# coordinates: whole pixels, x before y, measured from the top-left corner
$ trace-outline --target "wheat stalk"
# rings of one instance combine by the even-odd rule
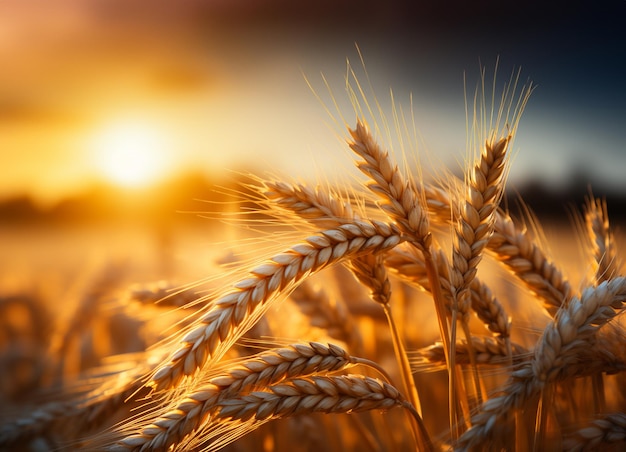
[[[429,221],[424,201],[419,195],[416,188],[410,181],[405,179],[387,151],[382,150],[376,142],[363,121],[357,120],[356,129],[349,129],[352,139],[348,144],[352,150],[364,160],[356,164],[362,172],[371,178],[372,182],[367,185],[369,189],[382,198],[380,206],[399,226],[408,237],[408,242],[417,248],[423,254],[428,278],[432,291],[442,341],[447,345],[449,351],[450,341],[450,336],[445,307],[445,302],[438,283],[439,279],[436,260],[431,250],[432,240],[432,235],[429,229]],[[450,404],[455,408],[450,411],[450,422],[451,428],[456,422],[456,386],[459,379],[455,375],[457,371],[455,366],[450,365],[450,355],[446,354],[450,380]]]

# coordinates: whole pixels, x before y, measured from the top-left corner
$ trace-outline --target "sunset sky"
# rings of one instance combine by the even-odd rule
[[[408,109],[412,93],[416,126],[421,140],[417,147],[454,169],[465,156],[464,72],[470,92],[476,86],[481,63],[490,74],[499,57],[498,80],[505,81],[515,68],[521,67],[521,80],[537,84],[520,125],[511,180],[514,185],[532,177],[558,184],[586,175],[580,182],[626,189],[626,87],[625,80],[626,44],[617,1],[587,11],[563,2],[564,7],[503,6],[498,2],[446,2],[447,7],[415,7],[414,2],[344,1],[291,2],[286,0],[227,1],[97,0],[3,0],[0,7],[0,199],[26,192],[45,203],[82,191],[97,179],[132,186],[158,180],[191,169],[221,174],[225,168],[260,167],[302,176],[337,171],[337,161],[349,168],[350,162],[341,144],[342,132],[330,119],[323,105],[333,105],[320,74],[324,74],[348,120],[354,120],[345,93],[346,58],[363,75],[356,44],[361,49],[372,85],[382,104],[389,107],[389,88],[393,88],[395,101]],[[321,103],[307,84],[307,79],[322,99]]]

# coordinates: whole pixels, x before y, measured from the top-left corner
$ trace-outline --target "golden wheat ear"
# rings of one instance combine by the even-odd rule
[[[251,270],[249,277],[235,284],[234,289],[217,299],[199,321],[182,339],[182,345],[170,356],[169,361],[161,366],[152,376],[151,384],[158,389],[167,389],[176,386],[184,377],[192,375],[207,362],[216,362],[241,336],[250,327],[257,321],[281,293],[288,292],[299,282],[313,273],[342,260],[362,254],[393,248],[403,240],[398,229],[393,225],[389,225],[381,222],[355,221],[323,232],[318,235],[309,237],[303,244],[297,245],[274,257],[265,263]]]
[[[335,345],[325,345],[317,343],[297,344],[285,348],[269,350],[235,364],[211,377],[203,378],[203,382],[192,392],[188,394],[170,410],[152,421],[139,432],[128,436],[115,445],[112,449],[143,450],[165,450],[182,442],[189,435],[203,427],[217,422],[219,409],[226,400],[272,385],[289,378],[307,376],[322,372],[334,372],[356,364],[367,364],[367,361],[351,356],[343,349]]]
[[[591,250],[593,257],[593,267],[594,272],[593,279],[597,282],[606,281],[619,274],[622,264],[616,249],[614,235],[609,224],[609,219],[606,202],[599,199],[595,199],[591,195],[587,200],[585,207],[584,218],[589,245],[588,249]]]

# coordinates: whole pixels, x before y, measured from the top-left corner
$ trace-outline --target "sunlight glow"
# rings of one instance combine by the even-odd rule
[[[165,177],[165,173],[172,162],[173,153],[167,136],[164,130],[155,124],[133,120],[126,120],[108,124],[94,134],[92,147],[94,154],[94,162],[99,173],[110,182],[127,187],[135,187],[144,186],[154,182],[158,179]]]

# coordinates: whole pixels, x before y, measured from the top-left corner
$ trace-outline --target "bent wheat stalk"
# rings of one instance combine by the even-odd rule
[[[183,338],[181,347],[173,353],[168,362],[160,367],[151,377],[151,384],[158,389],[165,389],[173,387],[185,377],[193,374],[208,360],[214,362],[223,356],[228,349],[268,308],[271,302],[279,295],[290,290],[305,277],[331,264],[366,253],[376,252],[392,248],[403,240],[396,226],[374,221],[355,221],[307,238],[305,243],[292,247],[252,270],[249,277],[236,283],[233,290],[220,297],[213,303],[208,311]]]

